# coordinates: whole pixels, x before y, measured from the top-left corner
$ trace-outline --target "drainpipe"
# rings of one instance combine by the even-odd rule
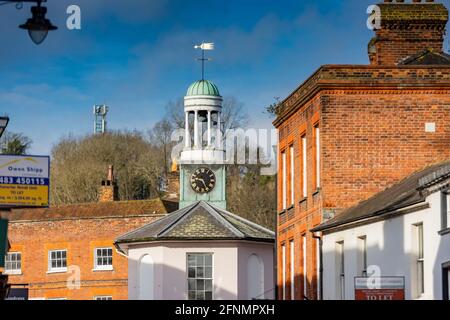
[[[274,278],[273,276],[274,282],[274,286],[275,290],[274,297],[275,300],[278,300],[278,254],[278,220],[276,217],[276,222],[275,241],[274,252],[274,256],[273,260],[274,260],[273,266]]]
[[[320,293],[320,300],[323,300],[323,249],[322,251],[323,243],[322,236],[316,236],[313,232],[313,238],[318,240],[319,242],[319,275]]]

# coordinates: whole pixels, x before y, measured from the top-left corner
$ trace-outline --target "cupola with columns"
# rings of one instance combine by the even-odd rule
[[[206,80],[199,80],[190,85],[184,98],[185,125],[184,144],[184,148],[180,157],[180,208],[184,207],[192,203],[200,200],[207,201],[221,207],[226,208],[225,190],[226,184],[225,175],[225,153],[222,142],[222,98],[216,85],[210,81]]]
[[[206,80],[199,80],[190,85],[184,98],[185,124],[185,135],[184,139],[185,143],[184,149],[181,155],[180,163],[205,163],[216,164],[224,161],[224,153],[222,143],[222,130],[221,126],[222,98],[216,85],[210,81]]]

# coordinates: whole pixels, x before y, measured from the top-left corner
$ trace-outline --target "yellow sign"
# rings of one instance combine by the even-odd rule
[[[48,156],[24,156],[0,155],[0,206],[17,207],[45,207],[49,206],[49,166],[50,160]]]
[[[11,205],[36,206],[48,206],[48,196],[49,190],[48,186],[21,185],[14,185],[8,184],[4,185],[0,184],[0,203],[7,203]]]

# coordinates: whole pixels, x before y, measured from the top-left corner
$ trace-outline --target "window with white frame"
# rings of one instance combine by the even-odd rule
[[[282,255],[282,262],[281,260],[282,268],[282,300],[286,300],[286,247],[284,243],[281,247]]]
[[[320,129],[318,125],[317,124],[314,128],[315,132],[315,172],[316,188],[319,189],[320,187],[320,139]]]
[[[446,218],[445,228],[449,229],[450,227],[450,190],[448,191],[447,191],[445,195],[446,195],[447,203],[447,213],[446,211],[447,220]]]
[[[446,190],[441,193],[441,229],[444,230],[450,228],[450,190]]]
[[[337,261],[336,266],[337,286],[338,296],[337,298],[341,300],[345,300],[345,261],[344,259],[345,255],[344,246],[344,242],[342,241],[336,243],[336,257]]]
[[[320,240],[318,239],[316,239],[316,261],[317,287],[317,299],[320,300],[322,299],[321,295],[321,290],[320,271],[320,261],[321,257],[320,246]]]
[[[416,296],[419,297],[423,295],[425,291],[424,290],[424,244],[423,223],[418,224],[414,225],[415,233],[414,240],[415,238],[416,264]]]
[[[50,250],[48,254],[48,270],[57,272],[60,271],[67,271],[67,250]]]
[[[443,229],[447,229],[450,228],[450,195],[450,191],[447,191],[446,194],[447,209],[445,213],[445,217],[446,217],[445,221],[445,225]]]
[[[303,235],[302,238],[302,250],[303,270],[303,295],[304,299],[307,299],[308,296],[307,291],[308,286],[307,277],[307,244],[306,242],[307,240],[305,235]]]
[[[113,253],[112,248],[96,248],[94,253],[95,257],[94,262],[95,260],[95,264],[94,266],[95,270],[112,270],[113,268]]]
[[[213,253],[187,253],[187,261],[188,277],[187,281],[188,295],[189,300],[213,300]]]
[[[294,189],[295,191],[294,183],[295,179],[294,178],[294,161],[295,163],[294,147],[292,144],[289,148],[290,158],[290,191],[291,205],[295,204],[294,203]]]
[[[286,153],[284,150],[282,153],[282,207],[283,205],[282,209],[285,210],[287,206],[287,198],[286,200],[287,194],[287,176],[286,157]]]
[[[291,300],[295,300],[295,263],[294,265],[295,259],[295,253],[294,240],[292,240],[289,242],[290,248],[290,290]]]
[[[357,259],[358,267],[358,276],[366,277],[367,275],[367,240],[366,236],[361,236],[357,238],[358,250],[358,255]]]
[[[109,300],[113,300],[112,297],[113,296],[96,296],[95,295],[94,300],[102,301],[102,300],[106,301]]]
[[[7,254],[5,258],[5,273],[8,274],[21,274],[21,253],[19,252],[11,252]]]
[[[307,142],[306,135],[305,135],[301,137],[302,143],[302,192],[303,198],[306,198],[307,196]]]

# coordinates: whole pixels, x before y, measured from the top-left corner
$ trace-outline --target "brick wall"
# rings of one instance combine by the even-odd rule
[[[332,66],[322,67],[284,101],[285,108],[275,122],[279,135],[280,165],[282,151],[289,152],[289,146],[293,145],[295,154],[294,173],[294,206],[290,208],[290,199],[286,210],[282,210],[281,165],[278,186],[278,252],[281,252],[282,245],[286,245],[286,298],[290,300],[290,258],[289,249],[290,241],[294,240],[295,252],[294,259],[295,299],[303,299],[304,273],[303,262],[302,235],[306,236],[306,263],[307,299],[317,299],[318,287],[317,241],[309,230],[322,222],[324,210],[336,214],[384,189],[415,171],[432,164],[450,158],[450,67],[386,67],[364,66]],[[315,149],[313,128],[315,124],[319,125],[321,133],[321,186],[318,191],[315,185]],[[302,161],[301,138],[304,133],[307,139],[307,199],[302,198]],[[278,295],[282,297],[282,261],[278,253]],[[425,123],[435,123],[436,132],[425,132]],[[290,165],[287,161],[288,199],[290,194]]]
[[[374,54],[369,56],[372,65],[395,65],[397,64],[407,57],[414,55],[425,49],[430,49],[437,52],[442,52],[443,48],[444,31],[440,30],[398,30],[395,32],[389,30],[380,30],[376,32],[380,40],[373,42],[376,50]]]
[[[395,182],[424,167],[450,158],[450,90],[348,90],[336,91],[331,90],[321,92],[322,110],[322,147],[323,171],[322,177],[323,187],[322,194],[324,207],[339,208],[347,208],[379,191],[384,190]],[[425,123],[435,123],[437,132],[425,132]]]
[[[145,215],[147,216],[77,219],[34,221],[11,221],[9,225],[9,239],[11,246],[10,252],[22,252],[22,275],[9,275],[9,284],[28,284],[30,298],[59,298],[92,300],[94,296],[103,295],[111,296],[115,299],[127,299],[127,293],[128,263],[126,258],[115,251],[113,244],[115,238],[127,232],[158,219],[164,215]],[[72,273],[48,273],[48,251],[53,249],[67,249],[67,265],[80,266],[81,285],[80,289],[68,289],[66,280],[74,278]],[[94,271],[94,251],[95,247],[113,247],[113,271]]]
[[[376,36],[369,42],[369,57],[372,65],[396,65],[403,59],[409,56],[414,55],[425,49],[431,49],[437,52],[442,52],[445,33],[445,28],[448,18],[448,11],[443,4],[418,2],[414,3],[410,1],[402,4],[394,3],[382,3],[378,5],[381,13],[380,29],[376,30]]]

